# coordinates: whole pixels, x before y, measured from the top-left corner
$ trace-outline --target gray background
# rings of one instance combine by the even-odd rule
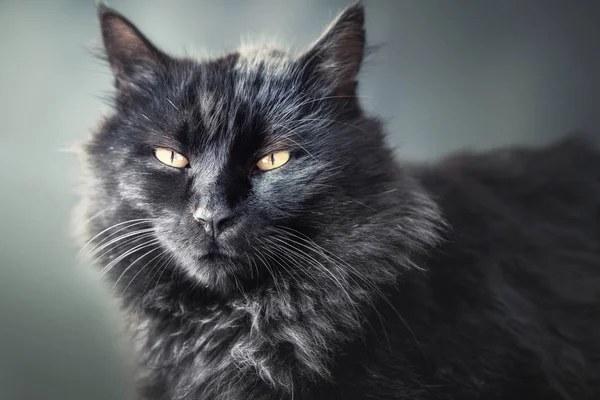
[[[68,237],[69,213],[75,204],[76,158],[63,150],[86,136],[106,107],[99,98],[111,87],[110,71],[89,54],[88,46],[100,43],[93,0],[32,1],[0,0],[0,299],[0,398],[3,390],[26,391],[31,399],[38,390],[44,399],[118,398],[123,382],[115,329],[116,313],[104,289],[83,267],[74,271],[76,250]],[[600,2],[593,0],[496,1],[472,0],[366,0],[368,41],[381,47],[366,63],[362,76],[361,96],[367,109],[382,116],[387,123],[391,141],[400,156],[413,160],[430,160],[446,152],[465,147],[481,149],[512,143],[541,144],[575,129],[600,134]],[[240,42],[268,38],[300,49],[309,44],[347,1],[218,0],[114,0],[110,4],[132,19],[158,46],[177,54],[208,54],[234,48]]]

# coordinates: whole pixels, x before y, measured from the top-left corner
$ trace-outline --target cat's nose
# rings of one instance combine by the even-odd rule
[[[230,225],[234,218],[234,214],[229,210],[222,210],[212,211],[201,207],[196,210],[193,214],[193,218],[200,223],[208,234],[215,238],[223,232]]]

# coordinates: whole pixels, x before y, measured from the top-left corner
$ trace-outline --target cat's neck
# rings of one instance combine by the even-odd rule
[[[291,393],[301,387],[303,382],[321,382],[330,380],[334,351],[347,342],[360,338],[363,334],[362,329],[377,301],[373,297],[373,290],[350,285],[343,291],[327,290],[316,287],[310,290],[290,286],[270,287],[249,293],[226,302],[217,301],[193,302],[173,295],[173,288],[159,286],[156,291],[169,291],[162,296],[156,292],[150,295],[153,302],[162,297],[163,302],[130,304],[129,314],[143,316],[134,329],[145,328],[144,337],[140,339],[143,344],[141,351],[146,366],[159,370],[170,365],[177,365],[185,368],[189,358],[194,359],[188,366],[203,365],[205,370],[215,371],[218,364],[220,372],[214,375],[196,370],[198,391],[206,393],[212,381],[229,378],[237,381],[236,377],[242,375],[255,377],[255,381],[280,393]],[[169,337],[186,337],[184,341],[173,340],[169,346]],[[182,345],[186,348],[185,354],[177,351]],[[153,365],[150,360],[160,360],[161,365]],[[240,384],[247,384],[249,380],[242,380]]]
[[[354,262],[354,268],[375,269],[372,263],[377,262],[377,273],[372,275],[345,272],[331,280],[303,281],[286,280],[278,285],[272,284],[233,296],[229,300],[207,295],[197,288],[195,292],[173,283],[160,285],[145,299],[134,304],[137,314],[146,316],[142,326],[150,326],[141,354],[152,360],[168,360],[164,365],[153,365],[147,361],[143,362],[159,370],[170,365],[193,368],[201,365],[204,370],[219,371],[215,375],[195,370],[199,394],[210,390],[211,382],[226,379],[237,381],[240,375],[255,377],[255,384],[264,385],[279,393],[291,393],[309,382],[328,382],[332,374],[335,350],[362,338],[376,309],[389,303],[385,292],[392,287],[404,269],[397,264],[398,258],[363,253],[363,260],[339,258],[334,262],[325,258],[318,260],[331,271]],[[171,346],[166,338],[175,336],[186,339],[182,342],[173,339]],[[239,380],[244,386],[253,380]],[[177,350],[182,345],[187,350],[182,353]],[[173,359],[175,354],[181,354],[182,359]],[[244,387],[236,390],[246,391],[251,389]],[[411,274],[422,272],[412,269]]]

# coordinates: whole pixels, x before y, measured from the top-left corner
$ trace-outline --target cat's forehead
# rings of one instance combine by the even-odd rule
[[[277,118],[281,108],[290,106],[298,100],[300,84],[298,67],[293,58],[283,52],[268,46],[261,46],[250,48],[244,48],[237,52],[206,63],[200,64],[197,73],[198,79],[188,80],[188,87],[180,93],[185,95],[194,91],[194,101],[187,104],[194,109],[198,115],[206,121],[219,124],[222,117],[235,118],[237,113],[237,119],[245,117],[260,117],[266,120]]]
[[[284,90],[288,92],[295,88],[299,78],[297,63],[286,53],[268,45],[244,46],[236,52],[208,63],[204,71],[202,82],[198,89],[200,90],[199,95],[213,98],[217,97],[231,101],[257,101],[284,100],[281,95]]]
[[[183,70],[171,76],[169,91],[175,90],[172,96],[164,96],[161,102],[163,106],[173,118],[168,118],[176,127],[167,127],[168,132],[186,131],[187,143],[197,143],[200,148],[215,140],[222,146],[226,142],[233,143],[245,136],[267,136],[271,137],[277,125],[295,117],[294,107],[301,99],[298,81],[299,77],[297,64],[291,56],[270,46],[244,47],[237,52],[202,62],[187,62],[181,65]]]
[[[239,56],[236,61],[235,68],[237,72],[253,74],[260,72],[269,75],[281,77],[289,76],[290,73],[293,73],[294,61],[292,56],[272,45],[264,44],[248,45],[241,46],[237,53]]]

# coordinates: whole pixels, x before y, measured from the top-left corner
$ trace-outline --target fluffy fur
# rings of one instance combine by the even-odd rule
[[[584,139],[572,137],[539,150],[514,149],[456,155],[432,165],[411,166],[398,163],[385,143],[380,122],[362,112],[356,93],[356,80],[365,46],[363,6],[357,4],[346,9],[306,53],[294,56],[268,47],[253,48],[204,61],[172,58],[158,49],[121,15],[103,6],[99,12],[107,57],[116,79],[114,111],[85,145],[86,189],[82,210],[89,250],[121,298],[140,357],[140,398],[152,400],[228,399],[600,399],[600,154]],[[219,236],[211,239],[192,215],[199,207],[233,213]],[[293,151],[291,160],[280,168],[264,173],[253,166],[261,156],[284,148]],[[177,169],[160,164],[152,154],[155,147],[172,148],[189,158],[189,168]]]

